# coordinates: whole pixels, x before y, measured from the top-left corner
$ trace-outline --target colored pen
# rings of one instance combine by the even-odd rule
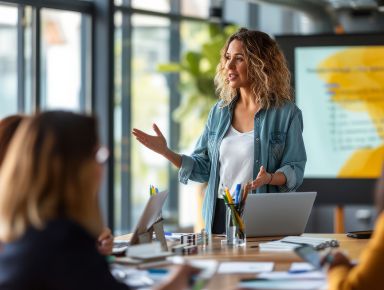
[[[242,184],[237,184],[236,186],[235,193],[235,204],[239,204],[240,202],[241,185]]]
[[[148,271],[146,272],[149,272],[151,274],[166,274],[170,271],[168,269],[160,268],[150,268],[146,270]]]
[[[304,270],[289,270],[288,273],[293,274],[298,274],[305,273],[313,271],[314,270],[306,270],[302,269]]]
[[[229,203],[233,204],[233,200],[228,188],[226,186],[225,191],[226,195],[229,202]]]

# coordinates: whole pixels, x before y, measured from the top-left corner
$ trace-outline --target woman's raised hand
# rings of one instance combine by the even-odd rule
[[[164,155],[167,151],[168,147],[167,146],[167,142],[165,138],[160,130],[155,123],[152,125],[154,131],[155,131],[156,135],[150,135],[140,130],[135,128],[132,130],[132,134],[135,136],[138,141],[148,148],[154,151],[159,154]]]

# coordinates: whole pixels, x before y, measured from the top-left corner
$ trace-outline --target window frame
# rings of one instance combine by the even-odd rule
[[[114,148],[114,102],[115,98],[114,75],[114,37],[115,33],[114,24],[114,18],[117,11],[122,14],[124,25],[123,34],[124,44],[122,53],[129,65],[122,66],[122,138],[131,138],[131,96],[132,90],[131,77],[132,51],[129,44],[132,39],[132,26],[131,19],[134,14],[166,18],[170,20],[170,38],[169,49],[170,61],[175,62],[180,61],[181,47],[180,25],[182,21],[193,21],[209,23],[209,19],[181,15],[181,0],[171,0],[171,13],[165,13],[131,8],[131,0],[123,0],[123,6],[115,5],[114,0],[95,0],[91,1],[77,0],[0,0],[0,5],[16,5],[18,9],[17,40],[17,66],[18,70],[17,105],[18,111],[23,114],[26,110],[26,88],[25,83],[26,63],[24,57],[25,45],[25,29],[24,24],[25,10],[27,6],[32,8],[32,113],[36,112],[41,110],[41,69],[40,65],[41,55],[41,9],[45,8],[78,12],[83,16],[91,17],[90,28],[84,21],[82,26],[81,75],[81,109],[86,112],[95,114],[98,118],[101,142],[110,148]],[[128,142],[121,143],[121,150],[127,158],[117,161],[127,163],[128,170],[121,171],[122,200],[121,205],[121,231],[130,231],[133,226],[131,222],[132,206],[131,179],[130,169],[131,163],[130,153],[132,143]],[[104,216],[109,227],[114,231],[116,206],[114,199],[115,195],[114,168],[116,161],[114,157],[114,150],[111,150],[111,157],[108,162],[105,175],[100,193],[100,203]],[[180,135],[179,126],[172,118],[172,111],[180,105],[180,95],[178,91],[179,75],[175,72],[167,77],[170,94],[170,112],[168,116],[170,127],[170,147],[177,152]],[[177,171],[168,164],[169,178],[168,184],[170,195],[167,205],[173,216],[178,216],[178,184]],[[88,75],[92,83],[89,83]]]
[[[127,142],[122,142],[120,150],[128,153],[126,158],[122,156],[120,168],[128,168],[125,170],[121,170],[121,198],[120,207],[121,217],[120,222],[121,226],[120,233],[129,232],[135,226],[132,224],[133,218],[131,209],[133,205],[131,188],[132,184],[131,167],[131,160],[129,152],[131,152],[131,132],[132,128],[131,111],[131,99],[132,91],[131,80],[132,50],[130,46],[123,44],[123,49],[122,54],[127,56],[129,67],[123,65],[122,68],[122,111],[122,140],[130,140]],[[208,23],[208,19],[190,16],[181,15],[181,0],[171,0],[171,7],[170,13],[166,13],[154,11],[132,8],[130,5],[131,0],[123,0],[122,5],[116,6],[114,10],[121,13],[124,25],[122,25],[122,35],[127,37],[123,43],[131,43],[132,37],[132,24],[131,19],[133,15],[151,16],[165,18],[170,20],[170,28],[169,62],[179,62],[181,55],[181,43],[180,26],[182,21],[192,21]],[[170,73],[167,77],[167,81],[170,93],[170,108],[168,117],[170,128],[170,140],[168,140],[169,147],[173,150],[179,151],[180,125],[173,120],[172,113],[180,104],[181,95],[178,88],[179,82],[179,73]],[[172,216],[179,220],[178,173],[170,163],[168,169],[169,178],[168,183],[169,197],[166,204],[168,210]]]

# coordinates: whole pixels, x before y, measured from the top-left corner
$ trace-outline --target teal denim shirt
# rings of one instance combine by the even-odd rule
[[[264,185],[257,189],[255,193],[276,192],[285,192],[294,191],[302,184],[306,158],[306,154],[302,135],[303,123],[301,110],[291,101],[280,107],[260,110],[254,117],[254,157],[253,180],[257,175],[262,164],[268,173],[281,172],[286,176],[287,181],[285,185],[281,186]],[[182,155],[182,163],[179,173],[179,182],[186,184],[190,180],[203,183],[209,182],[205,193],[202,212],[207,232],[211,231],[219,184],[219,151],[221,142],[231,124],[235,99],[228,106],[222,107],[222,100],[215,104],[211,110],[204,130],[198,141],[194,150],[190,156]]]

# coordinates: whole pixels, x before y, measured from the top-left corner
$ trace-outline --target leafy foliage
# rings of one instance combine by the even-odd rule
[[[158,70],[162,72],[175,73],[180,73],[180,78],[179,89],[182,95],[182,101],[180,106],[173,113],[174,120],[180,123],[182,131],[181,146],[184,147],[188,145],[198,137],[201,133],[210,109],[217,100],[215,92],[214,79],[217,65],[220,60],[220,51],[224,45],[227,38],[237,30],[237,26],[228,26],[223,29],[218,24],[208,24],[208,40],[201,47],[199,51],[186,51],[182,56],[180,63],[174,63],[162,64],[158,66]]]

